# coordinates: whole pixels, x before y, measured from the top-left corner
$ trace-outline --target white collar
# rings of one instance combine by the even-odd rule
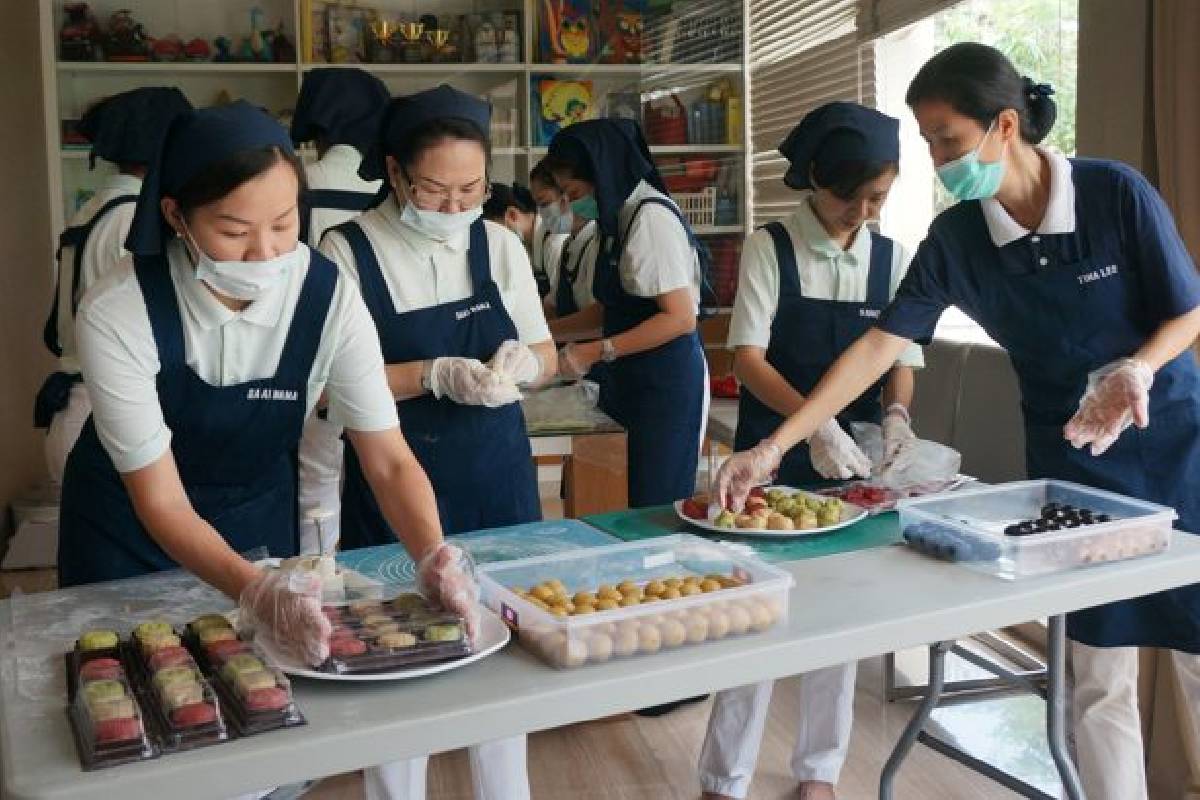
[[[816,254],[828,259],[834,259],[839,266],[844,265],[852,267],[869,265],[872,243],[871,231],[865,222],[859,227],[848,247],[843,248],[832,239],[817,216],[811,202],[812,192],[803,192],[800,205],[790,219],[799,235],[799,241]]]
[[[318,163],[337,169],[357,175],[357,171],[362,161],[362,156],[356,148],[350,145],[342,144],[337,144],[331,146],[320,159]]]
[[[1074,232],[1076,227],[1075,210],[1075,190],[1072,177],[1072,164],[1063,154],[1038,146],[1037,151],[1046,158],[1050,168],[1050,188],[1047,209],[1037,229],[1039,234],[1069,234]],[[1016,222],[994,197],[981,201],[981,207],[993,244],[997,247],[1003,247],[1032,233]]]

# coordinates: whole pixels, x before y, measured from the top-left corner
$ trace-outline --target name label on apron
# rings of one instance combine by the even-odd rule
[[[859,308],[859,316],[865,318],[877,319],[881,316],[881,311],[877,309],[873,309]]]
[[[1117,275],[1119,270],[1117,265],[1113,264],[1101,268],[1078,276],[1076,277],[1081,286]]]
[[[299,400],[299,394],[297,390],[251,388],[247,390],[247,400],[284,401],[293,402]]]
[[[469,308],[458,311],[454,314],[457,322],[465,319],[476,313],[491,310],[491,306],[490,301],[485,301],[469,307]]]

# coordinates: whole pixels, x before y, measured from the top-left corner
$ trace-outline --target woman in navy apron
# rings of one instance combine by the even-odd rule
[[[529,188],[537,207],[537,218],[534,229],[531,262],[538,281],[539,291],[546,300],[546,313],[549,318],[553,312],[553,286],[556,281],[556,272],[566,237],[573,233],[579,223],[570,212],[570,203],[556,183],[543,158],[530,171]]]
[[[1118,162],[1067,158],[1036,146],[1051,128],[1056,114],[1050,87],[1021,78],[1001,52],[979,44],[959,44],[935,56],[916,76],[907,95],[945,187],[962,202],[937,216],[895,298],[878,323],[832,366],[804,406],[759,446],[731,457],[718,479],[721,492],[740,504],[751,482],[768,474],[784,453],[877,379],[911,340],[929,341],[941,312],[952,303],[974,319],[1010,354],[1021,388],[1029,477],[1071,480],[1175,507],[1180,531],[1200,532],[1200,369],[1191,347],[1200,332],[1200,277],[1160,196],[1141,174]],[[1088,797],[1127,800],[1147,797],[1137,697],[1137,646],[1171,649],[1186,708],[1195,715],[1200,697],[1200,584],[1072,613],[1067,619],[1074,673],[1073,717],[1081,777]]]
[[[321,248],[350,275],[356,276],[377,331],[402,428],[430,478],[447,535],[541,520],[536,475],[517,387],[539,383],[554,371],[553,349],[527,253],[515,233],[480,217],[487,192],[489,104],[447,85],[394,100],[384,115],[378,145],[364,164],[363,177],[386,179],[376,208],[327,234]],[[395,538],[369,487],[360,451],[347,446],[342,511],[342,546],[362,548]],[[477,797],[528,798],[524,735],[469,748]],[[368,798],[424,796],[426,759],[420,758],[368,770],[365,779]]]
[[[571,199],[574,215],[596,220],[602,244],[596,259],[593,289],[596,303],[560,323],[574,333],[600,330],[603,339],[566,346],[559,360],[565,372],[578,379],[599,362],[610,364],[603,409],[626,429],[628,438],[628,493],[631,508],[666,504],[693,494],[707,392],[705,364],[697,331],[699,269],[696,242],[688,224],[668,195],[637,124],[627,120],[594,120],[573,125],[554,136],[547,159],[557,182]]]
[[[92,106],[79,121],[79,132],[91,142],[90,168],[98,157],[115,165],[117,173],[106,178],[100,188],[79,210],[59,237],[55,289],[43,334],[44,344],[59,361],[58,370],[49,376],[36,396],[34,426],[47,429],[46,457],[52,483],[61,484],[66,461],[92,409],[81,375],[75,337],[75,315],[80,301],[91,285],[116,267],[125,254],[123,247],[148,163],[156,156],[160,138],[174,117],[192,107],[181,91],[172,87],[146,87],[115,95]]]
[[[240,101],[227,106],[184,113],[174,120],[147,175],[126,246],[134,257],[93,289],[81,305],[77,324],[83,373],[92,389],[94,411],[67,463],[60,518],[59,579],[64,587],[185,567],[239,602],[247,618],[272,628],[279,641],[313,664],[327,657],[329,628],[315,595],[292,591],[285,576],[261,571],[240,555],[256,549],[280,558],[296,554],[297,528],[295,452],[305,417],[324,391],[330,412],[364,454],[385,506],[437,598],[469,614],[470,579],[460,570],[443,570],[460,555],[443,543],[428,481],[399,433],[376,341],[359,296],[328,260],[298,242],[300,171],[285,131],[261,110]]]
[[[367,71],[352,67],[316,68],[305,73],[290,131],[294,144],[314,143],[319,160],[305,164],[306,191],[303,203],[301,240],[316,249],[326,230],[347,221],[371,207],[382,182],[363,180],[357,173],[378,132],[379,119],[391,96],[381,80]],[[340,535],[340,500],[344,444],[341,429],[318,413],[308,418],[298,455],[301,553],[333,552]]]
[[[876,321],[906,271],[908,259],[899,244],[866,228],[866,222],[877,217],[899,169],[899,120],[858,104],[835,102],[817,108],[805,116],[778,149],[791,163],[783,182],[801,193],[797,211],[755,233],[743,247],[737,298],[730,325],[728,345],[735,350],[734,370],[743,386],[734,449],[746,449],[758,443],[800,407],[828,366]],[[885,376],[806,442],[788,451],[775,480],[796,487],[822,480],[869,476],[871,464],[849,435],[850,422],[882,423],[889,456],[896,458],[915,439],[907,418],[913,390],[913,367],[924,366],[919,346],[912,345]],[[849,748],[857,664],[853,662],[809,672],[800,679],[800,718],[791,764],[803,800],[831,800]],[[700,761],[700,779],[707,798],[745,798],[752,779],[774,682],[769,681],[717,693]]]

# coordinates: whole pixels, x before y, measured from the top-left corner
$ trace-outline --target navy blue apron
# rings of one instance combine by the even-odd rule
[[[172,434],[171,449],[184,487],[194,508],[238,553],[265,547],[271,556],[288,557],[298,553],[298,533],[296,452],[304,424],[308,381],[337,281],[337,267],[314,251],[274,377],[223,387],[210,386],[186,364],[183,324],[166,257],[135,257],[135,273],[145,299],[161,366],[156,382],[160,405]],[[62,587],[128,577],[179,567],[151,537],[137,517],[121,478],[98,438],[93,419],[89,419],[67,462],[63,482],[58,559],[59,580]]]
[[[481,529],[541,520],[536,474],[521,405],[517,402],[498,408],[463,405],[427,394],[396,403],[402,432],[432,483],[444,532],[449,535]],[[456,356],[489,361],[503,341],[519,339],[491,274],[485,223],[480,219],[471,226],[468,261],[474,294],[465,299],[403,313],[396,311],[375,252],[361,227],[354,221],[337,227],[353,251],[364,300],[379,332],[385,364],[393,364]],[[351,445],[346,448],[341,518],[341,546],[348,549],[396,542],[396,537],[382,515]]]
[[[1074,161],[1077,213],[1075,234],[1029,236],[1000,248],[989,247],[970,268],[988,274],[976,283],[980,294],[967,310],[1010,355],[1021,387],[1029,477],[1072,481],[1175,507],[1179,514],[1178,529],[1200,533],[1200,369],[1190,348],[1157,372],[1150,394],[1150,425],[1145,430],[1129,427],[1109,450],[1097,458],[1086,449],[1077,450],[1063,437],[1063,427],[1076,411],[1089,372],[1136,351],[1157,327],[1138,278],[1137,252],[1126,252],[1112,192],[1090,186],[1087,165]],[[1091,646],[1150,646],[1200,653],[1200,583],[1068,614],[1068,636]],[[991,243],[983,215],[978,203],[963,213],[963,237]],[[1039,258],[1047,258],[1046,266],[1034,268]]]
[[[351,212],[365,212],[376,205],[377,192],[362,192],[351,190],[319,189],[305,191],[303,201],[304,213],[301,214],[302,225],[300,241],[308,241],[314,211],[327,210]]]
[[[546,246],[549,238],[552,234],[552,231],[544,228],[541,232],[541,237],[540,241],[534,244],[541,256],[541,267],[534,270],[534,276],[537,283],[539,297],[544,297],[549,293],[550,287],[550,281],[546,267]]]
[[[112,198],[102,205],[86,223],[67,227],[60,235],[55,258],[57,263],[55,286],[49,313],[43,332],[43,340],[48,350],[56,357],[62,357],[62,347],[58,337],[59,307],[59,296],[62,277],[62,254],[65,247],[73,247],[71,295],[72,317],[76,312],[81,298],[80,285],[83,256],[87,241],[95,227],[102,218],[118,206],[137,201],[137,194],[126,194]],[[78,373],[59,372],[51,373],[36,395],[34,410],[34,427],[39,428],[48,428],[56,414],[66,408],[72,387],[83,379]]]
[[[893,246],[891,239],[872,232],[865,302],[844,302],[806,297],[800,284],[795,247],[785,227],[777,221],[765,226],[773,241],[780,275],[778,307],[772,323],[766,359],[790,385],[803,395],[808,395],[835,360],[877,321],[890,299]],[[752,448],[778,428],[785,420],[743,387],[739,403],[739,414],[734,446],[738,451]],[[797,487],[825,480],[812,466],[808,443],[802,442],[787,453],[779,469],[778,482]],[[880,399],[886,376],[844,409],[836,419],[848,433],[852,422],[881,422]]]
[[[628,444],[628,491],[630,508],[660,505],[693,495],[702,426],[705,366],[698,331],[693,331],[650,350],[621,357],[611,363],[607,391],[602,398],[604,411],[626,429]],[[619,267],[625,243],[604,239],[596,263],[592,294],[604,307],[603,335],[608,338],[632,329],[660,312],[655,298],[641,298],[626,292],[621,283]],[[689,232],[689,240],[697,246],[678,209],[666,198],[651,196],[637,205],[629,225],[644,206],[653,202],[671,210]]]

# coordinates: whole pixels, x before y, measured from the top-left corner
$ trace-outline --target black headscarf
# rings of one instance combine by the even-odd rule
[[[809,112],[791,132],[778,149],[791,164],[784,178],[785,185],[798,190],[812,188],[810,175],[812,164],[817,161],[830,164],[855,161],[869,163],[899,162],[899,121],[874,109],[855,103],[838,101],[825,104]]]
[[[78,130],[92,145],[88,166],[94,169],[96,157],[115,163],[149,164],[156,156],[161,138],[175,117],[192,109],[192,105],[178,88],[171,87],[143,87],[111,96],[93,105],[80,120]]]
[[[309,71],[304,77],[290,131],[292,140],[297,144],[322,139],[331,144],[343,144],[353,146],[362,154],[368,150],[378,135],[380,118],[390,98],[387,88],[379,78],[359,68],[320,68]]]

